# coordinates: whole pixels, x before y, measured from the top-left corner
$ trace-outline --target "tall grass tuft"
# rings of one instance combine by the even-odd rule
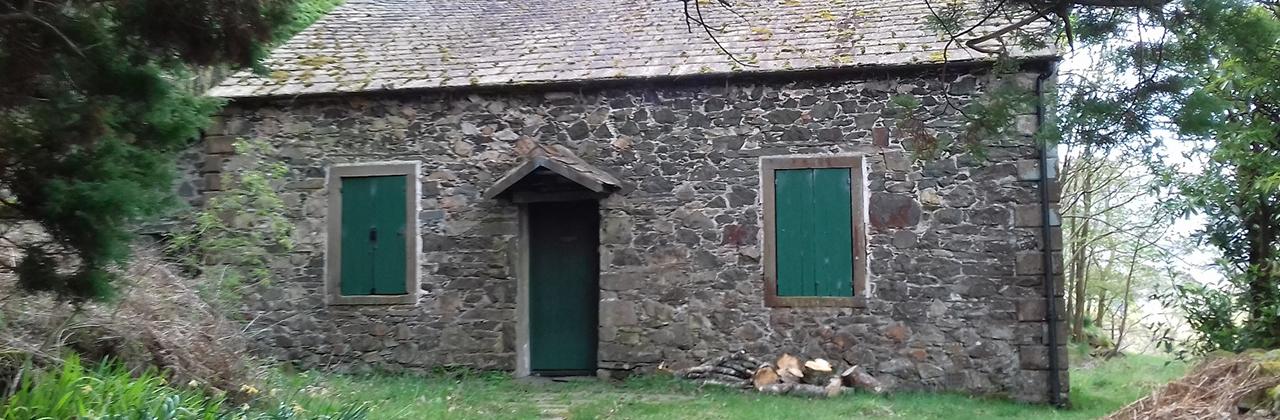
[[[107,362],[93,368],[84,367],[78,356],[70,355],[59,368],[33,372],[21,381],[22,385],[0,408],[0,417],[6,420],[35,419],[217,419],[222,412],[221,399],[207,397],[195,391],[181,391],[167,386],[163,377],[153,370],[146,371],[136,377],[120,364]]]
[[[38,370],[24,377],[18,390],[6,400],[0,403],[0,420],[59,419],[150,420],[362,420],[368,416],[368,407],[363,404],[348,404],[331,413],[307,413],[296,405],[278,403],[275,409],[263,412],[255,411],[246,405],[233,409],[225,407],[223,397],[209,396],[197,390],[185,390],[169,386],[162,375],[153,368],[136,376],[120,363],[105,362],[92,369],[83,365],[78,356],[74,354],[66,358],[59,369]]]

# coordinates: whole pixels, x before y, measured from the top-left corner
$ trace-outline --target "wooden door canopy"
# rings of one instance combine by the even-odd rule
[[[565,201],[602,198],[616,191],[628,192],[630,188],[611,174],[588,163],[563,146],[558,145],[548,146],[534,143],[520,164],[506,173],[483,194],[485,199],[500,198],[520,202]]]

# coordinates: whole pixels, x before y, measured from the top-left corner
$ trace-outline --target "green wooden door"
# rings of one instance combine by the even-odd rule
[[[549,374],[578,374],[595,372],[596,366],[598,302],[598,217],[597,203],[593,201],[555,203],[534,203],[528,205],[529,261],[529,333],[530,369],[536,373]]]
[[[778,296],[819,296],[842,297],[852,296],[853,263],[852,252],[852,210],[851,171],[847,168],[809,169],[779,170],[775,172],[776,275]]]
[[[342,177],[341,256],[341,272],[340,287],[342,295],[406,295],[406,207],[407,182],[405,176],[377,176],[373,177]]]

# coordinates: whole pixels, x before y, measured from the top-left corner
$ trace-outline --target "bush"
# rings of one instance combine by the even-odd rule
[[[247,404],[237,409],[224,408],[224,398],[208,396],[196,390],[186,390],[168,386],[163,376],[152,368],[134,377],[124,365],[108,361],[92,369],[83,365],[77,355],[67,357],[59,369],[37,370],[23,378],[21,387],[7,400],[0,404],[0,420],[52,419],[97,419],[112,420],[121,419],[212,420],[233,419],[256,420],[287,420],[300,419],[325,420],[359,420],[367,417],[368,408],[363,405],[348,404],[335,412],[306,414],[298,406],[277,402],[275,409],[267,412],[252,412]]]
[[[13,387],[12,380],[25,364],[37,369],[58,367],[71,352],[90,365],[109,359],[137,373],[154,367],[172,382],[186,384],[193,381],[209,391],[220,390],[236,401],[248,399],[238,391],[245,385],[256,385],[264,370],[249,358],[250,342],[243,332],[244,326],[226,319],[222,311],[203,299],[196,290],[199,281],[184,277],[158,257],[154,251],[141,246],[122,277],[130,280],[122,286],[116,302],[88,303],[78,305],[62,301],[48,294],[25,294],[17,291],[12,279],[0,274],[0,396]]]

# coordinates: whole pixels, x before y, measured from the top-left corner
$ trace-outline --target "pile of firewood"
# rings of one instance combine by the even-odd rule
[[[703,384],[717,385],[741,389],[754,389],[762,393],[819,397],[833,397],[840,394],[846,387],[879,394],[885,391],[881,383],[856,364],[838,372],[831,363],[821,358],[813,359],[802,362],[800,358],[785,353],[772,362],[765,362],[739,351],[715,358],[703,364],[675,372],[677,377],[696,381]]]

